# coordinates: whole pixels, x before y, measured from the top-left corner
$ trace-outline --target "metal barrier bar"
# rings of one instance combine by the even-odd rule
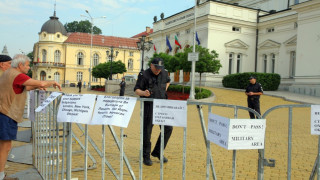
[[[85,150],[84,165],[84,179],[87,180],[87,176],[88,164],[88,126],[89,125],[85,124]]]
[[[318,142],[318,152],[317,165],[318,165],[317,168],[317,180],[320,180],[320,157],[319,159],[320,155],[320,137],[319,135]]]
[[[289,113],[288,130],[288,157],[287,162],[288,160],[287,171],[287,179],[290,180],[291,178],[291,164],[292,148],[292,107],[289,107]]]
[[[164,149],[164,125],[159,126],[161,127],[161,137],[160,142],[161,140],[160,145],[160,180],[163,180],[163,159],[164,151],[163,153]]]
[[[67,123],[67,133],[68,131],[67,138],[67,145],[66,162],[66,180],[70,180],[71,178],[72,160],[71,162],[72,158],[72,123]]]
[[[140,103],[140,152],[139,150],[140,154],[139,171],[139,180],[142,180],[143,170],[142,164],[143,162],[143,136],[144,120],[144,101],[141,100]]]
[[[232,179],[235,180],[236,178],[236,155],[237,151],[235,150],[233,150],[233,154],[232,169]],[[238,110],[236,106],[234,108],[234,118],[237,119],[238,115]]]
[[[186,144],[187,140],[186,142],[187,133],[187,129],[185,126],[183,129],[183,134],[184,132],[183,137],[183,158],[182,173],[182,179],[185,180],[186,176]]]
[[[106,146],[105,141],[106,141],[105,132],[105,125],[102,125],[102,161],[101,165],[102,175],[102,180],[106,179],[105,178],[105,156],[106,158],[105,153],[105,144]]]
[[[120,145],[120,180],[123,180],[123,158],[124,160],[123,156],[124,152],[123,146],[124,138],[123,129],[121,126],[120,131],[121,142]]]

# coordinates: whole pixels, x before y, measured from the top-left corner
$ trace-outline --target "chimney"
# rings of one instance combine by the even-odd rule
[[[150,27],[147,26],[146,28],[146,32],[149,33],[150,33]]]

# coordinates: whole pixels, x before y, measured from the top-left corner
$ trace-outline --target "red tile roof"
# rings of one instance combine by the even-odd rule
[[[149,33],[146,31],[140,33],[136,35],[131,37],[132,38],[137,38],[142,37],[142,35],[148,36],[148,35],[153,33],[153,29],[150,29]]]
[[[122,48],[137,49],[137,47],[136,42],[140,40],[132,38],[126,38],[110,36],[97,35],[93,35],[93,37],[92,44],[96,46],[105,46],[110,47],[112,46],[118,48]],[[87,33],[83,33],[78,32],[74,33],[69,34],[68,39],[63,43],[79,44],[83,44],[90,45],[91,43],[91,34]]]

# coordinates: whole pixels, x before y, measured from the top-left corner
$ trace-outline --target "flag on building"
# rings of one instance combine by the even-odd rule
[[[181,50],[181,45],[178,40],[177,36],[175,36],[175,44],[179,46]]]
[[[154,48],[153,46],[155,52],[156,52],[156,48],[154,44]]]
[[[198,45],[200,45],[200,40],[199,40],[197,32],[196,33],[196,40]]]
[[[166,44],[168,47],[170,52],[171,50],[172,52],[172,48],[168,39],[168,36],[166,36]]]

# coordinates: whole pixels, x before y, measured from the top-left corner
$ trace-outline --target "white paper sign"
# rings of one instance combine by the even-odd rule
[[[30,121],[34,121],[35,119],[35,94],[33,90],[31,91],[29,91],[29,98],[30,96],[29,101],[29,119]]]
[[[134,108],[137,100],[138,99],[134,97],[118,96],[107,96],[99,95],[97,99],[97,100],[92,120],[89,124],[100,125],[111,125],[128,128],[127,127],[128,125]]]
[[[48,98],[44,101],[42,103],[35,111],[35,112],[39,112],[43,109],[55,99],[63,93],[57,92],[52,92]]]
[[[38,104],[41,104],[45,101],[46,97],[46,91],[42,90],[41,90],[37,93],[39,93],[38,99],[39,98]],[[46,113],[46,109],[44,109],[40,112],[45,113]]]
[[[311,105],[311,134],[316,135],[320,135],[320,105]]]
[[[89,123],[91,119],[94,107],[96,96],[97,95],[87,94],[82,95],[78,94],[68,94],[63,96],[62,96],[61,100],[57,117],[57,121],[60,122],[72,122],[76,123],[89,124]]]
[[[187,101],[170,100],[160,99],[154,99],[153,104],[153,124],[164,125],[187,127]]]
[[[208,139],[212,142],[216,144],[229,150],[250,149],[263,149],[264,147],[265,132],[266,124],[266,119],[230,119],[216,115],[210,113],[208,124]]]

